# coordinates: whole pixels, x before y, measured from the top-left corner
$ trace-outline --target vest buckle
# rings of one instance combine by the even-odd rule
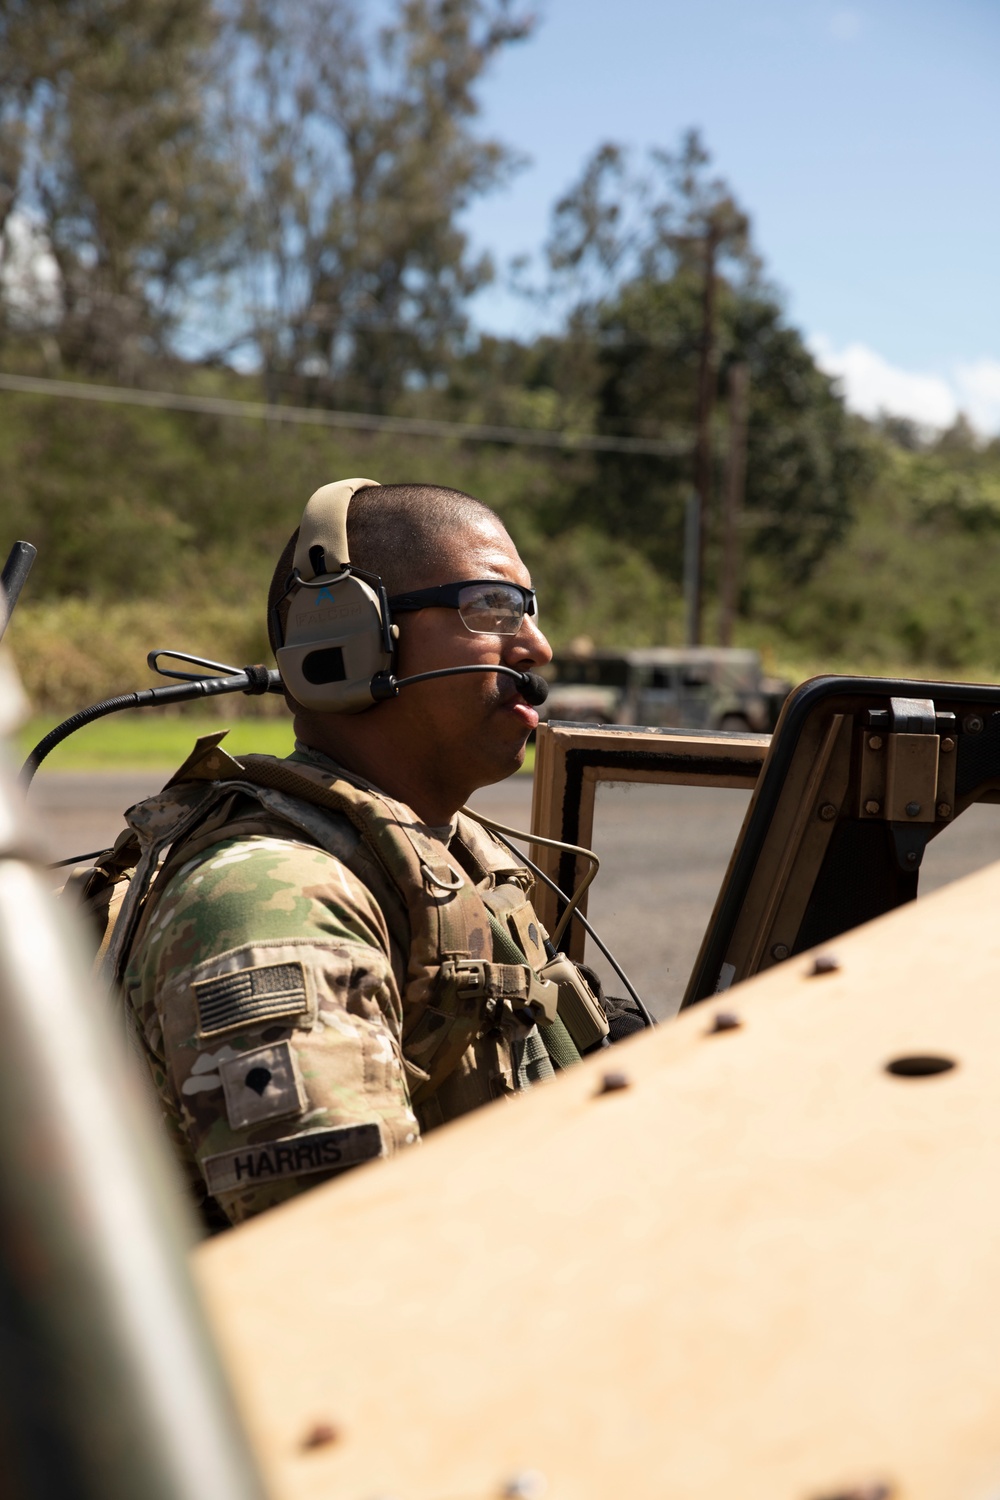
[[[454,983],[459,998],[474,998],[485,994],[489,986],[489,965],[481,960],[463,959],[442,965],[442,974]],[[445,975],[446,969],[451,971]]]

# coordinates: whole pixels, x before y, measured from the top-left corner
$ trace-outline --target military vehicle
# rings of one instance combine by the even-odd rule
[[[751,649],[708,647],[664,647],[628,650],[598,649],[557,653],[545,673],[551,687],[544,717],[551,720],[768,732],[774,728],[780,709],[792,686],[788,681],[763,674],[759,653]]]
[[[5,1495],[158,1500],[488,1500],[679,1496],[684,1500],[991,1500],[1000,1494],[1000,1199],[1000,1009],[997,1005],[999,864],[916,902],[923,850],[977,802],[1000,799],[1000,687],[831,677],[804,684],[787,700],[774,736],[550,723],[539,730],[531,833],[587,846],[598,786],[611,780],[748,788],[751,802],[677,1020],[592,1056],[544,1087],[463,1118],[392,1160],[369,1164],[190,1250],[192,1227],[152,1111],[129,1084],[79,942],[36,871],[16,799],[0,787],[0,1453]],[[550,919],[577,884],[576,856],[536,844]]]

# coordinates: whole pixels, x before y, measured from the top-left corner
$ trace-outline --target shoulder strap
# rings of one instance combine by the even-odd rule
[[[521,1032],[555,1012],[557,989],[537,977],[530,965],[495,954],[490,915],[478,891],[440,839],[408,807],[345,774],[328,773],[319,768],[260,755],[233,758],[217,746],[209,746],[202,757],[191,757],[180,774],[187,780],[210,780],[270,790],[348,817],[400,893],[409,917],[410,942],[404,998],[403,1041],[409,1058],[425,1075],[412,1094],[416,1103],[436,1089],[483,1030],[494,1024]]]
[[[481,898],[439,839],[405,805],[341,776],[328,775],[314,766],[294,766],[267,756],[250,755],[239,759],[243,777],[253,784],[277,790],[347,816],[372,849],[405,898],[410,917],[412,934],[409,979],[416,1000],[433,979],[429,971],[444,957],[490,958],[491,946],[488,914]]]

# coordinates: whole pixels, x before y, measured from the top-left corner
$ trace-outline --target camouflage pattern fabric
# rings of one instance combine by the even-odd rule
[[[421,1131],[409,1098],[401,1046],[402,1007],[389,962],[387,929],[368,891],[324,851],[289,841],[260,837],[227,840],[180,869],[161,893],[126,976],[126,986],[165,1114],[198,1197],[211,1193],[234,1223],[274,1204],[335,1169],[415,1143]],[[253,1148],[310,1137],[319,1131],[327,1153],[349,1147],[348,1161],[317,1151],[254,1160]],[[360,1155],[358,1142],[337,1139],[336,1131],[361,1124],[374,1126]]]
[[[172,852],[142,909],[123,979],[130,1025],[196,1197],[208,1211],[236,1223],[356,1163],[415,1144],[425,1130],[551,1073],[537,1029],[485,1024],[474,1007],[444,1070],[432,1079],[427,1064],[443,1054],[434,1038],[444,1027],[439,991],[427,984],[413,1025],[405,999],[434,968],[426,933],[414,967],[412,910],[345,814],[306,806],[281,791],[194,783],[173,787],[184,832],[179,854]],[[423,829],[420,854],[444,880],[457,867],[483,903],[483,958],[492,959],[490,921],[496,908],[524,938],[514,953],[543,937],[528,901],[526,871],[483,830],[471,824],[449,846]],[[170,788],[129,814],[142,839],[168,837]],[[293,759],[330,777],[333,764],[309,752]],[[446,953],[462,934],[454,927],[439,938]],[[244,769],[226,756],[222,774]],[[496,976],[520,971],[496,965]]]

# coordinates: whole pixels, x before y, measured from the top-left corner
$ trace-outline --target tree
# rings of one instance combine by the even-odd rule
[[[231,190],[212,144],[205,106],[216,28],[210,0],[6,0],[0,11],[4,63],[0,79],[0,169],[8,216],[16,209],[37,223],[58,266],[62,307],[56,335],[65,361],[131,379],[151,353],[163,354],[193,285],[208,272],[225,238]]]
[[[697,277],[700,284],[700,320],[694,418],[696,430],[692,478],[696,497],[693,592],[689,620],[693,644],[701,640],[706,536],[713,486],[712,422],[717,380],[717,328],[718,276],[720,263],[731,262],[744,276],[752,275],[757,265],[750,246],[750,223],[723,180],[707,178],[704,170],[711,160],[696,131],[687,132],[677,155],[660,150],[651,151],[646,170],[633,174],[621,148],[608,143],[593,156],[576,188],[556,205],[549,261],[556,273],[581,270],[589,260],[613,282],[622,276],[649,284],[666,276]]]
[[[500,142],[475,136],[476,84],[501,48],[530,34],[532,19],[514,14],[509,0],[397,0],[390,21],[374,33],[364,26],[359,6],[348,0],[242,0],[231,18],[245,65],[232,71],[231,124],[244,166],[248,322],[247,341],[261,356],[272,394],[292,379],[311,376],[340,402],[384,411],[408,384],[438,379],[466,332],[464,302],[493,274],[489,257],[472,258],[456,218],[473,197],[501,183],[516,163]]]
[[[723,450],[712,412],[733,363],[748,365],[750,391],[746,507],[750,554],[768,563],[744,584],[743,605],[749,606],[753,589],[771,587],[774,569],[800,583],[849,523],[852,496],[866,471],[864,452],[830,380],[819,371],[798,334],[784,322],[777,295],[765,285],[751,242],[749,221],[724,181],[706,174],[710,159],[696,133],[687,134],[677,155],[652,151],[644,168],[636,171],[622,148],[607,145],[594,155],[574,189],[556,206],[549,255],[558,295],[577,294],[567,310],[570,330],[586,329],[597,345],[595,394],[598,426],[606,432],[677,440],[676,459],[607,453],[596,458],[594,483],[577,503],[588,517],[606,517],[617,536],[630,539],[675,580],[680,577],[686,500],[694,481],[701,492],[706,536],[712,541],[715,489]],[[702,564],[711,575],[712,548]]]
[[[640,168],[634,167],[631,153],[616,143],[605,143],[589,158],[579,180],[554,207],[552,231],[546,249],[556,291],[572,293],[572,318],[599,322],[604,305],[629,283],[658,283],[688,272],[704,277],[706,250],[710,245],[714,269],[734,283],[753,281],[759,272],[759,262],[751,246],[750,223],[725,181],[706,174],[711,158],[696,130],[685,133],[678,153],[653,148]]]

